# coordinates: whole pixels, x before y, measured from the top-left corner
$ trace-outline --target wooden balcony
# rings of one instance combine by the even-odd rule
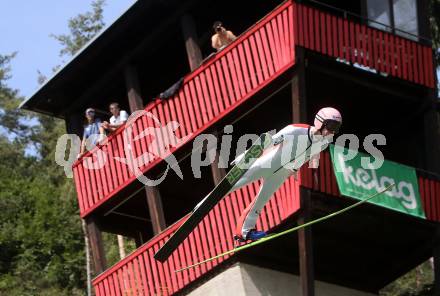
[[[248,206],[258,190],[259,184],[254,183],[228,195],[216,206],[210,212],[206,217],[167,261],[162,264],[153,258],[154,254],[180,225],[184,221],[186,216],[171,226],[112,267],[93,280],[96,295],[169,295],[176,293],[208,272],[229,258],[229,256],[212,261],[202,266],[179,273],[174,273],[175,270],[208,258],[231,249],[234,247],[232,235],[241,212]],[[263,210],[257,224],[258,229],[270,230],[292,216],[299,209],[298,190],[298,182],[291,178],[283,184]]]
[[[234,255],[228,256],[180,273],[174,273],[175,270],[211,257],[233,248],[233,240],[232,235],[236,222],[244,208],[249,204],[256,194],[259,184],[255,183],[233,193],[224,198],[207,216],[165,263],[160,263],[153,258],[154,254],[180,225],[184,221],[185,217],[148,242],[124,259],[94,279],[93,284],[97,295],[171,295],[177,293],[209,272]],[[295,220],[293,216],[301,207],[299,197],[300,186],[312,189],[316,192],[323,193],[334,200],[340,197],[329,153],[325,152],[321,154],[319,170],[319,186],[313,186],[311,170],[307,168],[302,169],[298,181],[291,178],[287,180],[275,194],[263,210],[257,223],[257,229],[269,230]],[[428,177],[422,172],[418,172],[419,188],[427,220],[440,222],[440,181],[432,177]],[[383,212],[392,210],[377,207]],[[414,221],[410,219],[410,223],[414,226]],[[408,216],[401,214],[397,214],[403,217]]]
[[[233,43],[185,77],[181,90],[173,97],[164,101],[158,100],[147,105],[145,109],[157,118],[157,122],[150,117],[144,116],[140,117],[129,126],[120,129],[108,138],[104,144],[97,147],[76,162],[73,168],[79,203],[81,216],[85,217],[128,185],[136,180],[135,175],[128,164],[116,159],[127,159],[128,154],[132,155],[141,172],[147,172],[169,155],[193,140],[198,135],[210,127],[267,87],[281,75],[295,66],[295,46],[299,46],[346,63],[366,67],[379,73],[385,73],[392,77],[433,89],[435,85],[432,51],[430,47],[338,17],[292,1],[286,1],[244,33]],[[187,137],[184,142],[177,144],[172,132],[163,129],[153,136],[149,136],[127,143],[127,134],[134,139],[142,131],[149,127],[165,126],[169,121],[178,121],[180,125],[175,134],[179,138]],[[152,157],[147,157],[146,153],[154,153]]]

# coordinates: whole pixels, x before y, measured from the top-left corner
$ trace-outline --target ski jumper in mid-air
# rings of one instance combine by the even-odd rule
[[[311,167],[317,168],[319,158],[319,153],[325,149],[332,140],[335,133],[337,133],[342,123],[342,118],[339,111],[330,107],[320,109],[316,115],[314,121],[314,126],[310,126],[305,124],[294,124],[287,126],[271,137],[273,145],[266,150],[249,168],[246,172],[233,187],[230,192],[234,191],[252,182],[262,179],[262,181],[259,192],[249,206],[243,212],[238,221],[234,236],[237,241],[242,242],[249,240],[257,240],[267,235],[265,231],[259,231],[255,229],[256,222],[263,207],[274,193],[284,182],[289,177],[293,175],[296,177],[297,172],[306,162],[311,161]],[[232,163],[238,163],[245,153],[243,153],[236,158]]]

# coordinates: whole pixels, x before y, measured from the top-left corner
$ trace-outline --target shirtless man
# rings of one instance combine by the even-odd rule
[[[236,39],[236,36],[230,31],[225,29],[222,24],[222,23],[218,21],[214,23],[213,28],[215,32],[211,39],[212,43],[212,47],[218,51],[222,50],[222,49],[228,45]]]

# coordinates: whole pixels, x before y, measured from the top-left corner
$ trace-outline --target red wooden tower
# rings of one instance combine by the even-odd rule
[[[88,107],[106,111],[109,102],[118,101],[126,111],[144,110],[150,112],[164,125],[173,120],[181,124],[174,135],[187,140],[176,144],[170,132],[163,129],[154,135],[134,140],[130,148],[144,175],[152,179],[161,177],[168,165],[164,158],[171,153],[175,155],[184,176],[182,181],[171,169],[162,183],[153,187],[145,186],[137,180],[129,165],[117,159],[127,157],[127,131],[134,137],[147,127],[159,127],[159,122],[144,116],[118,130],[103,143],[79,159],[73,167],[81,217],[87,221],[96,275],[93,284],[97,295],[169,295],[178,293],[196,295],[244,294],[299,295],[351,295],[374,295],[384,286],[432,256],[439,270],[438,223],[440,219],[440,128],[434,60],[430,40],[427,0],[283,1],[205,1],[146,1],[138,1],[117,20],[83,49],[32,96],[22,104],[23,108],[65,119],[68,133],[82,135],[83,111]],[[357,135],[362,140],[369,134],[384,134],[388,144],[380,147],[386,159],[416,168],[418,184],[426,219],[417,218],[374,205],[367,205],[330,221],[242,253],[223,258],[179,274],[174,270],[233,248],[232,233],[240,213],[251,201],[259,187],[258,182],[229,195],[218,204],[164,264],[155,261],[152,256],[179,226],[188,212],[224,177],[225,169],[219,168],[218,147],[202,147],[204,155],[216,155],[210,164],[201,168],[201,178],[195,177],[190,165],[194,138],[203,133],[212,133],[219,139],[230,134],[234,144],[242,134],[257,134],[298,122],[311,123],[315,112],[324,106],[335,106],[344,116],[343,133]],[[257,225],[261,229],[277,231],[332,212],[353,202],[339,193],[329,152],[321,154],[318,183],[313,181],[310,169],[302,168],[299,180],[290,179],[278,190],[265,208]],[[113,266],[107,267],[101,235],[104,231],[135,238],[138,249]],[[210,55],[211,24],[219,19],[239,37],[220,52]],[[175,95],[159,100],[158,95],[182,77],[184,83]],[[159,151],[159,156],[147,159],[145,152]],[[169,149],[163,149],[158,143],[171,142]],[[436,272],[436,285],[440,284],[440,272]],[[233,125],[233,131],[224,131],[226,125]],[[92,163],[97,163],[100,169],[90,169]]]

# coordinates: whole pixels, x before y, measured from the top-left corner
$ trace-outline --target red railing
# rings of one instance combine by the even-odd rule
[[[173,272],[178,269],[206,259],[233,248],[233,239],[232,235],[239,217],[243,211],[250,203],[258,191],[259,182],[247,186],[230,194],[217,204],[205,218],[168,260],[162,264],[153,258],[154,254],[180,225],[184,219],[171,226],[160,234],[93,280],[96,296],[149,295],[172,295],[191,283],[230,257],[227,256],[180,273]],[[274,195],[263,210],[257,223],[258,229],[268,230],[282,223],[299,209],[299,183],[290,177]]]
[[[432,48],[410,40],[339,17],[329,14],[314,8],[298,4],[294,12],[296,44],[329,56],[357,64],[406,80],[432,88],[435,87],[434,69]]]
[[[164,125],[173,120],[181,123],[175,134],[179,139],[188,136],[184,142],[177,144],[172,132],[163,129],[151,137],[145,137],[135,141],[124,149],[124,132],[128,132],[134,137],[148,127],[159,127],[153,119],[143,116],[135,121],[131,130],[121,129],[107,140],[106,144],[98,147],[77,162],[73,169],[80,208],[81,217],[84,217],[127,185],[135,180],[135,176],[127,163],[119,161],[114,157],[126,158],[127,154],[132,152],[134,157],[138,158],[140,171],[146,172],[168,155],[205,130],[270,83],[294,65],[294,45],[298,45],[332,57],[359,64],[393,76],[434,88],[434,74],[431,48],[403,38],[343,19],[307,6],[288,1],[281,5],[242,35],[232,44],[185,78],[183,86],[177,95],[165,101],[157,101],[148,105],[145,110],[152,113]],[[88,169],[93,161],[99,164],[99,169]],[[149,158],[141,155],[154,152],[156,156]],[[150,142],[153,137],[156,141]]]
[[[212,269],[229,257],[225,257],[186,271],[181,273],[174,273],[175,270],[211,257],[233,248],[233,233],[239,216],[257,194],[259,185],[257,182],[230,194],[221,201],[207,216],[165,263],[160,263],[153,258],[154,254],[180,225],[185,218],[170,227],[111,268],[97,277],[93,282],[97,295],[169,295],[174,294]],[[312,170],[302,167],[298,182],[290,177],[273,196],[263,210],[257,223],[257,229],[268,230],[282,223],[300,208],[299,185],[334,196],[340,196],[329,152],[322,152],[318,171],[319,179],[318,185],[313,183]],[[436,179],[419,176],[419,188],[424,209],[428,220],[440,222],[440,182]]]
[[[270,83],[294,64],[293,6],[289,1],[280,6],[242,35],[233,43],[184,79],[184,83],[178,94],[169,99],[149,104],[145,110],[153,114],[163,126],[172,120],[181,123],[175,134],[179,138],[187,137],[186,142],[191,140]],[[140,166],[140,171],[145,172],[184,144],[184,142],[174,146],[176,140],[171,132],[163,130],[154,135],[156,143],[152,144],[150,136],[133,141],[130,152],[124,145],[124,132],[128,129],[120,129],[102,145],[87,154],[74,165],[73,169],[80,208],[80,212],[83,217],[134,180],[135,176],[127,164],[115,159],[115,157],[126,158],[126,153],[132,152],[135,159],[147,152],[151,153],[157,150],[156,156],[147,160],[145,156]],[[132,126],[133,138],[148,127],[159,127],[151,118],[144,116],[136,120]],[[91,169],[93,163],[97,163],[99,168]],[[171,147],[165,144],[170,143]]]

